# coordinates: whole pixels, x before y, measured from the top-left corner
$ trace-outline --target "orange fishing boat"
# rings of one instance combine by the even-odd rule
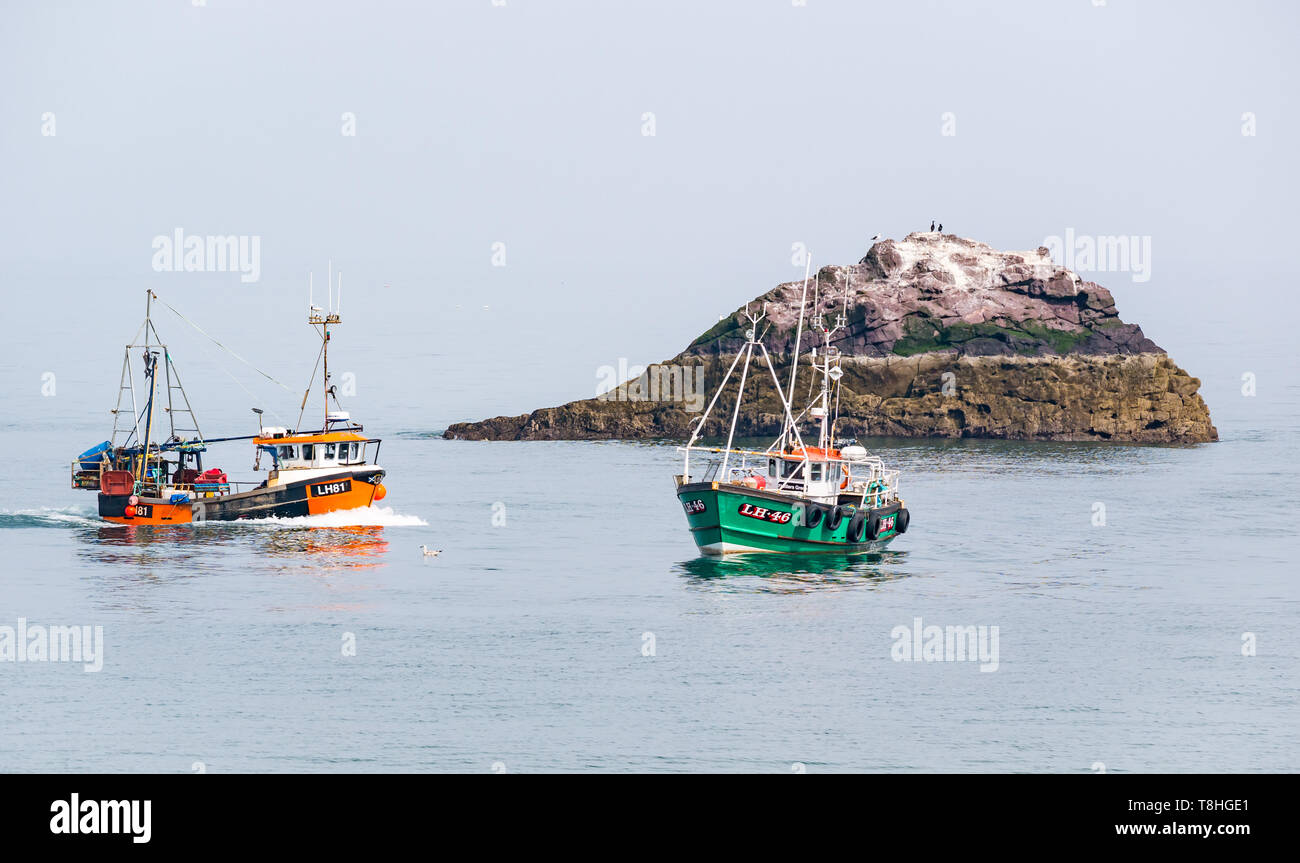
[[[338,406],[336,389],[330,383],[328,352],[332,326],[342,323],[330,287],[330,312],[310,304],[308,322],[320,333],[324,408],[321,429],[308,431],[261,426],[262,411],[254,407],[260,431],[255,435],[206,439],[201,433],[171,356],[153,324],[151,313],[157,294],[147,290],[146,319],[126,350],[112,437],[81,454],[72,464],[72,487],[98,492],[98,515],[110,522],[128,525],[167,525],[198,522],[314,515],[368,506],[385,497],[384,470],[376,464],[381,440],[364,435],[362,426]],[[209,444],[250,440],[255,448],[254,472],[261,469],[263,457],[271,459],[265,481],[233,482],[221,468],[203,466]],[[131,362],[137,350],[144,369],[144,397],[138,399]],[[315,378],[302,398],[304,412]],[[187,416],[192,427],[183,427]]]

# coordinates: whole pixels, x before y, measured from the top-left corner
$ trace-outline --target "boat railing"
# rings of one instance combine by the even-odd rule
[[[166,494],[186,494],[196,498],[201,497],[211,497],[251,490],[263,486],[265,482],[239,481],[176,483],[155,481],[152,477],[148,480],[135,482],[132,493],[159,496]],[[79,458],[71,463],[71,487],[83,490],[100,490],[102,486],[102,476],[105,470],[113,469],[112,465],[105,463],[97,464],[94,469],[84,467]]]
[[[703,472],[689,477],[690,482],[708,482],[717,481],[739,486],[747,485],[746,480],[756,476],[762,478],[769,490],[802,494],[808,489],[802,475],[793,475],[777,479],[773,479],[767,476],[767,460],[771,457],[772,453],[749,450],[729,450],[730,454],[741,458],[740,464],[729,464],[726,477],[719,476],[723,460],[717,459],[707,462]],[[751,457],[757,458],[757,463],[750,462]]]
[[[236,481],[206,482],[199,482],[189,483],[164,483],[159,490],[166,490],[172,493],[189,493],[199,497],[210,497],[238,492],[255,488],[262,486],[265,483]]]
[[[761,457],[765,460],[767,455],[759,451],[718,448],[680,447],[676,449],[681,452],[692,451],[707,452],[711,454],[721,454],[728,453],[733,456],[741,456],[740,464],[728,464],[728,477],[720,477],[719,475],[724,459],[714,459],[706,462],[702,471],[694,472],[688,477],[683,477],[682,482],[701,482],[724,481],[729,483],[738,484],[747,476],[760,469],[750,464],[749,457]]]
[[[102,474],[107,466],[103,460],[99,461],[94,468],[85,468],[81,458],[72,460],[70,474],[72,488],[86,490],[100,490],[102,482]]]
[[[863,507],[878,508],[887,505],[897,498],[900,473],[898,469],[890,470],[885,469],[878,459],[868,459],[868,472],[864,474],[854,473],[848,491],[855,496],[859,496]]]
[[[896,469],[887,469],[879,456],[861,455],[856,457],[824,460],[845,465],[850,471],[851,482],[841,493],[858,499],[861,506],[875,508],[886,506],[897,499],[900,471]],[[729,464],[727,477],[719,477],[723,459],[708,461],[702,472],[683,479],[682,482],[705,482],[720,481],[740,485],[747,476],[755,474],[766,476],[766,461],[770,458],[787,458],[792,454],[774,450],[727,449],[723,447],[689,447],[679,446],[676,450],[699,452],[718,455],[727,454],[740,457],[740,465]],[[771,491],[803,493],[807,487],[803,477],[797,474],[776,479],[766,478]],[[750,462],[751,457],[760,460],[756,466]],[[809,457],[804,455],[804,461],[809,462]]]

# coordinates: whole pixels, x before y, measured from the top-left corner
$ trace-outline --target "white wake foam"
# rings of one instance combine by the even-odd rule
[[[406,527],[427,526],[427,522],[417,516],[398,513],[391,508],[370,506],[321,514],[290,518],[243,519],[234,521],[214,521],[199,523],[195,527],[246,526],[261,526],[274,529],[289,527]],[[79,527],[110,527],[114,524],[100,518],[93,511],[71,507],[39,507],[15,510],[0,510],[0,528]]]
[[[39,507],[15,510],[0,510],[0,527],[24,528],[31,527],[102,526],[107,523],[98,518],[93,511],[74,507]]]
[[[392,508],[370,506],[321,514],[289,518],[276,517],[252,520],[241,520],[235,523],[242,525],[253,525],[273,527],[342,527],[371,526],[394,527],[427,526],[427,522],[417,516],[397,513]],[[206,524],[218,524],[221,522],[209,522]]]

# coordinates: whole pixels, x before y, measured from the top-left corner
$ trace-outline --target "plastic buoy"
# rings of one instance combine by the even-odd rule
[[[129,505],[124,509],[123,516],[127,518],[130,518],[134,516],[134,506]]]
[[[133,507],[137,505],[139,501],[139,497],[135,495],[131,495],[128,500],[128,504]]]
[[[373,499],[377,501],[386,498],[386,487],[382,484],[376,485],[376,487]]]

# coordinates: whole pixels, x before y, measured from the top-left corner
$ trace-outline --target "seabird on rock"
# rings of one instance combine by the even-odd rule
[[[935,231],[935,222],[932,220],[930,227],[930,231],[933,232]]]
[[[881,239],[881,235],[878,233],[871,238],[871,241],[874,242],[878,241]]]
[[[943,228],[942,224],[939,224],[938,228],[938,232],[941,233],[943,232]]]

